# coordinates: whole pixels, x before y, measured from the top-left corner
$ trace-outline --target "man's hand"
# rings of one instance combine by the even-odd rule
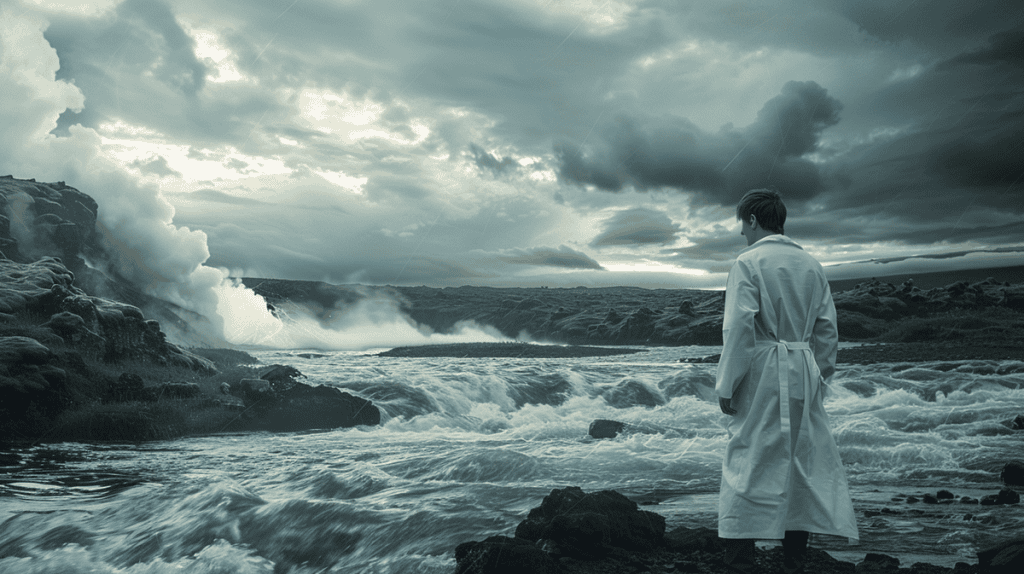
[[[735,415],[738,411],[731,406],[731,398],[724,398],[720,397],[719,399],[721,411],[725,414],[730,416]]]

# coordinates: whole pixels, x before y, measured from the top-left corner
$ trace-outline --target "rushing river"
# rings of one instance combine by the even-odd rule
[[[717,495],[725,436],[717,403],[712,399],[715,364],[680,364],[677,359],[717,353],[716,347],[653,348],[635,355],[578,359],[403,359],[378,357],[366,352],[332,352],[306,359],[294,351],[256,351],[262,362],[292,364],[316,383],[334,385],[373,400],[385,413],[380,427],[288,434],[231,434],[134,445],[54,444],[2,454],[0,465],[0,573],[55,573],[452,572],[456,544],[497,534],[511,535],[516,524],[554,488],[577,484],[585,490],[616,489],[666,517],[669,526],[715,527]],[[977,498],[1000,490],[999,471],[1007,460],[1023,458],[1024,431],[1011,431],[1004,423],[1024,411],[1024,364],[1016,361],[865,365],[841,365],[826,405],[849,477],[861,535],[860,546],[848,546],[846,540],[817,536],[811,542],[846,560],[860,560],[866,552],[898,553],[906,566],[918,560],[947,565],[974,561],[976,549],[1024,530],[1024,507],[893,502],[893,496],[947,490]],[[587,426],[599,417],[633,424],[645,431],[606,440],[589,439]]]

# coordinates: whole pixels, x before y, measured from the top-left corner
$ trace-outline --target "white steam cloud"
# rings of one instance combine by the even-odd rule
[[[65,138],[51,134],[64,110],[82,111],[87,103],[82,92],[75,85],[55,78],[60,65],[57,53],[42,35],[48,24],[43,18],[9,5],[0,5],[0,132],[0,173],[46,181],[65,181],[93,197],[99,205],[98,226],[116,270],[146,292],[206,317],[212,323],[207,338],[234,344],[289,348],[357,349],[436,342],[499,340],[501,334],[466,325],[455,335],[432,335],[408,321],[391,301],[368,299],[342,314],[328,329],[297,309],[286,322],[268,312],[265,301],[250,290],[229,281],[227,271],[203,265],[210,257],[205,233],[173,225],[174,209],[155,185],[145,185],[125,169],[102,154],[100,136],[95,130],[71,125]]]
[[[300,306],[278,306],[276,315],[267,309],[266,301],[251,290],[225,280],[216,290],[220,301],[218,311],[224,320],[226,341],[234,345],[292,349],[355,350],[428,344],[472,342],[493,342],[510,340],[494,328],[469,322],[456,324],[456,331],[451,334],[434,333],[403,315],[393,299],[380,295],[368,296],[351,306],[335,310],[326,326]]]

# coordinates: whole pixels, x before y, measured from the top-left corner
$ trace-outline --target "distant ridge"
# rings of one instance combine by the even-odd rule
[[[944,271],[923,273],[919,272],[904,273],[893,275],[878,275],[853,279],[846,279],[829,281],[832,292],[838,292],[848,290],[860,283],[864,283],[873,278],[885,283],[897,285],[904,283],[908,279],[913,279],[914,286],[924,290],[939,287],[943,287],[956,282],[963,281],[970,283],[979,282],[991,277],[998,282],[1020,283],[1024,281],[1024,266],[1012,266],[1010,267],[998,267]]]

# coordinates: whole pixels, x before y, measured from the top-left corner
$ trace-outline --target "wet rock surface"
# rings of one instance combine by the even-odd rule
[[[348,427],[360,425],[376,425],[380,423],[380,410],[369,401],[333,387],[311,385],[301,381],[307,377],[293,367],[285,365],[272,365],[257,379],[242,379],[224,389],[232,396],[242,401],[245,409],[227,426],[225,430],[264,430],[277,432]]]
[[[729,571],[722,562],[724,548],[715,530],[707,528],[677,528],[666,532],[664,518],[655,513],[639,510],[636,504],[615,491],[587,493],[576,487],[553,490],[518,526],[513,537],[493,536],[484,540],[460,544],[455,551],[457,574],[482,574],[540,572],[551,574],[591,574],[690,573],[723,574]],[[957,563],[954,569],[926,563],[903,564],[899,557],[870,552],[858,563],[837,560],[826,552],[813,547],[808,548],[804,566],[804,572],[858,574],[884,573],[937,574],[957,574],[1018,573],[1024,563],[1024,539],[1013,539],[988,546],[978,552],[978,564]],[[757,571],[768,574],[782,573],[782,548],[756,549]]]

